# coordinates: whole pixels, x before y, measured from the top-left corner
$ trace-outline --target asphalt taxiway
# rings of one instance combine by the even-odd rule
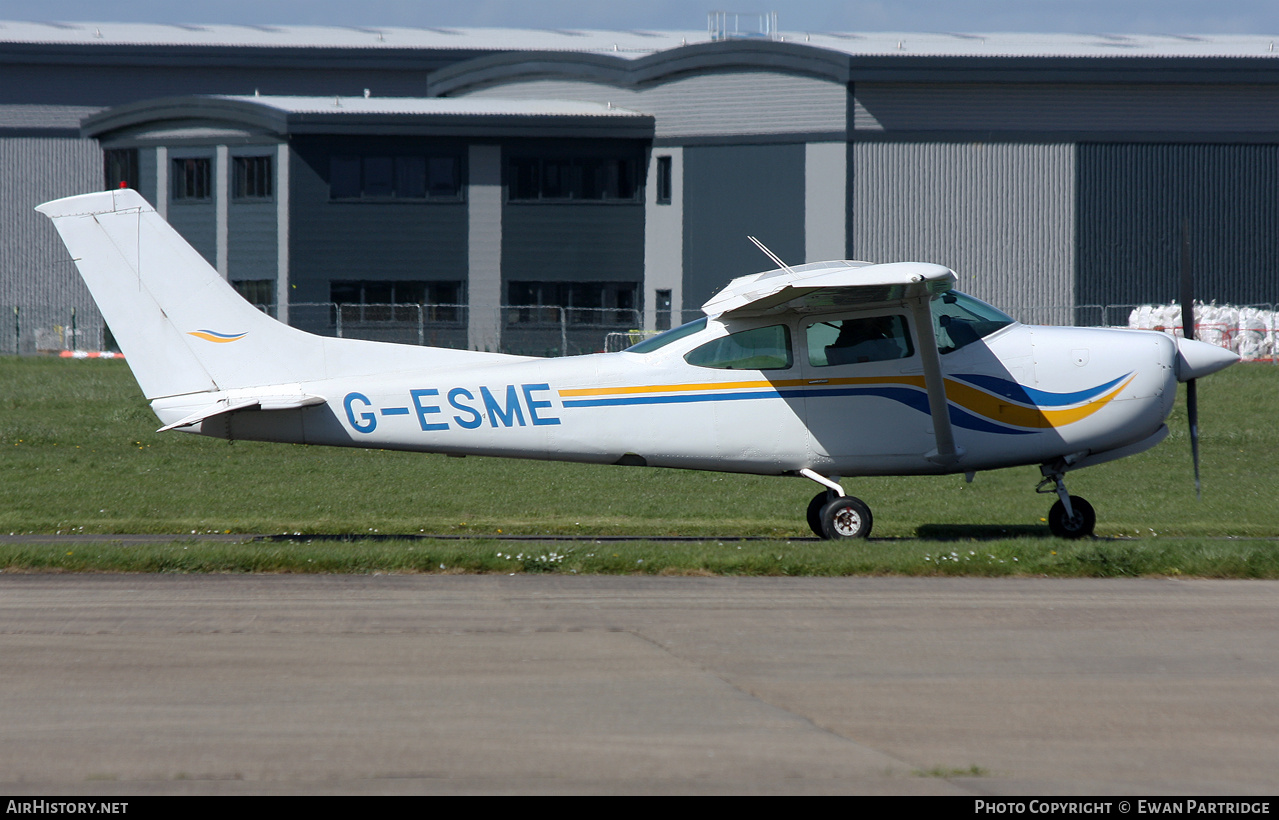
[[[1253,581],[843,578],[837,579],[506,576],[203,576],[10,574],[0,574],[0,791],[10,794],[729,793],[998,794],[1273,794],[1279,787],[1279,583]]]

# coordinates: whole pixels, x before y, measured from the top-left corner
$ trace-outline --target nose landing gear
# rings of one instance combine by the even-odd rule
[[[1096,514],[1091,504],[1081,497],[1069,495],[1064,484],[1063,473],[1053,465],[1043,465],[1040,472],[1045,476],[1036,488],[1036,492],[1048,494],[1054,493],[1059,497],[1048,512],[1048,522],[1051,533],[1061,538],[1078,539],[1093,535],[1096,521]]]

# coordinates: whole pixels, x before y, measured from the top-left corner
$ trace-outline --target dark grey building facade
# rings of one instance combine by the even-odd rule
[[[83,322],[93,311],[51,235],[29,212],[41,200],[123,182],[138,187],[242,294],[294,324],[318,331],[532,353],[599,349],[604,330],[677,324],[731,277],[770,266],[744,238],[755,235],[790,263],[836,258],[933,261],[955,268],[962,288],[1035,321],[1114,322],[1124,305],[1173,299],[1183,225],[1190,235],[1201,298],[1243,305],[1279,302],[1279,166],[1279,65],[1268,37],[1129,37],[771,33],[769,38],[718,37],[713,33],[203,29],[174,33],[170,27],[67,27],[49,41],[23,23],[23,36],[0,42],[0,174],[6,242],[0,254],[0,306],[76,305]]]

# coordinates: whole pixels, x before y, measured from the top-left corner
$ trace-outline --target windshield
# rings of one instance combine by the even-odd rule
[[[952,352],[990,335],[1004,327],[1014,324],[1015,320],[997,309],[971,296],[951,290],[931,302],[933,321],[939,352],[945,354]]]
[[[673,342],[703,330],[707,326],[708,317],[703,317],[644,340],[626,349],[626,352],[645,354],[653,352]]]

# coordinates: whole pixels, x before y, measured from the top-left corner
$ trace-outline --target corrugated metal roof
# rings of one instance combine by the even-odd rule
[[[215,95],[213,99],[223,99],[259,105],[289,114],[415,115],[512,116],[558,116],[645,117],[649,115],[600,103],[563,100],[520,100],[448,98],[346,97],[335,96],[315,97],[289,96],[245,96]]]
[[[1275,49],[1279,34],[1219,35],[1075,34],[1043,33],[959,33],[878,32],[874,33],[818,34],[785,37],[790,42],[799,42],[861,56],[1008,57],[1083,57],[1087,58],[1182,57],[1264,57],[1279,56]]]
[[[632,58],[711,40],[707,30],[663,31],[546,30],[536,29],[192,25],[92,22],[79,23],[0,21],[0,43],[134,46],[392,49],[541,50],[610,53]],[[805,44],[857,56],[972,57],[1068,57],[1096,58],[1119,57],[1274,57],[1279,33],[1227,35],[1076,34],[987,32],[983,33],[869,32],[833,33],[782,31],[779,38],[785,42]]]
[[[709,39],[706,31],[674,32],[506,29],[502,28],[442,28],[193,25],[126,23],[52,23],[0,21],[0,43],[138,46],[314,48],[382,49],[555,50],[610,52],[623,56],[639,56]]]

